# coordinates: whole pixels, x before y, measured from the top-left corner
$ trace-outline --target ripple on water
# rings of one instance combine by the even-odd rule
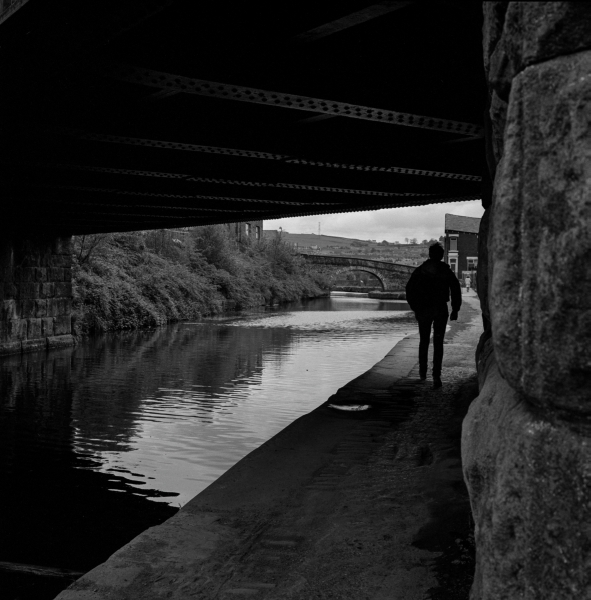
[[[27,365],[26,377],[13,378],[12,400],[5,402],[4,411],[33,411],[23,419],[29,423],[19,435],[31,444],[63,445],[77,456],[76,468],[106,474],[108,489],[120,493],[124,488],[157,502],[166,502],[181,506],[239,460],[290,423],[328,399],[337,389],[375,364],[404,336],[416,331],[416,324],[404,304],[357,298],[341,298],[303,305],[296,311],[283,310],[194,323],[181,323],[154,331],[96,338],[72,350],[46,355],[49,362],[33,361]],[[39,407],[39,388],[44,388],[44,400]],[[0,364],[4,376],[10,367]]]

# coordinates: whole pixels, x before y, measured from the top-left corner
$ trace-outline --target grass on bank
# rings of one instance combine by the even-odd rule
[[[76,334],[81,335],[89,333],[160,326],[167,322],[218,314],[230,306],[240,310],[265,304],[285,302],[319,295],[329,287],[327,278],[290,249],[279,238],[254,242],[238,243],[224,225],[195,228],[185,232],[163,230],[74,237],[73,242],[74,255],[73,276],[73,318]]]

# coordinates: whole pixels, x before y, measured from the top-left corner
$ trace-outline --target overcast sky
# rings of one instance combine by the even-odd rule
[[[481,217],[484,211],[480,201],[467,201],[424,206],[339,214],[324,215],[309,217],[298,217],[264,221],[264,230],[271,230],[281,228],[290,233],[318,233],[318,224],[321,223],[321,233],[327,235],[392,242],[397,241],[404,242],[405,238],[416,238],[420,241],[433,238],[437,239],[444,234],[444,215],[448,213],[462,216]]]

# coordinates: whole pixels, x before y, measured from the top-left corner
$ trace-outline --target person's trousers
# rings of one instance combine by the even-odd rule
[[[445,332],[448,319],[448,312],[447,303],[438,307],[431,308],[415,313],[419,326],[420,341],[419,348],[419,365],[421,373],[426,373],[428,365],[428,352],[431,334],[431,330],[433,330],[433,377],[441,377],[443,353],[443,345]]]

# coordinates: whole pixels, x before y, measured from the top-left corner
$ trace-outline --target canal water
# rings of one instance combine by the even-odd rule
[[[148,527],[164,521],[240,459],[302,415],[322,404],[339,388],[374,365],[404,336],[416,330],[416,324],[405,303],[342,295],[267,310],[193,322],[183,322],[154,330],[98,336],[83,342],[73,349],[0,358],[0,475],[3,483],[0,498],[0,561],[87,571]],[[0,588],[18,590],[5,598],[52,598],[48,587],[0,570]]]

